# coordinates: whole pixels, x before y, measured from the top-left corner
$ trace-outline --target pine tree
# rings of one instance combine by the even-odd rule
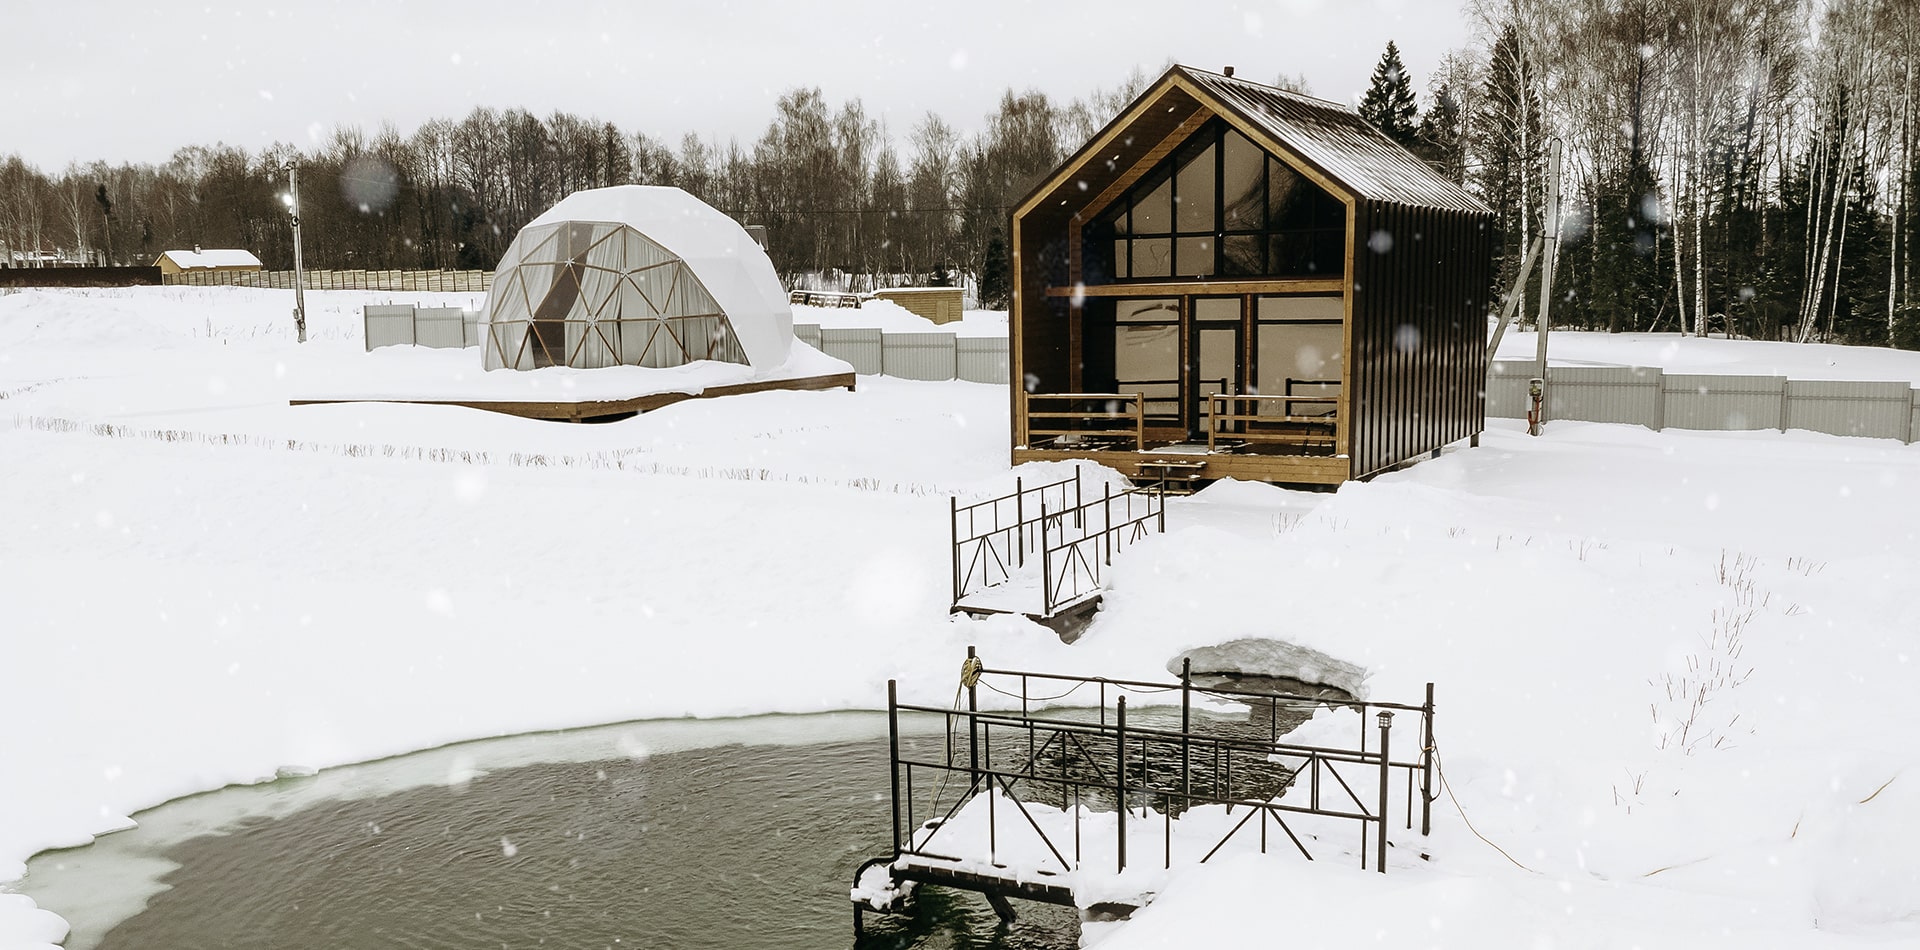
[[[1434,93],[1434,105],[1421,120],[1417,135],[1419,145],[1413,150],[1445,177],[1457,184],[1465,184],[1467,143],[1466,118],[1450,85],[1441,85]]]
[[[1495,211],[1500,237],[1495,292],[1502,300],[1511,289],[1521,260],[1537,226],[1537,218],[1543,199],[1544,158],[1542,106],[1535,89],[1538,79],[1531,61],[1524,55],[1517,31],[1509,24],[1497,38],[1490,53],[1483,92],[1469,122],[1472,150],[1480,166],[1470,174],[1477,194]]]
[[[1011,254],[1002,229],[995,227],[988,237],[979,279],[978,298],[982,308],[1004,310],[1010,307],[1012,292],[1011,269]]]
[[[1413,149],[1418,146],[1417,108],[1410,81],[1395,44],[1390,40],[1372,76],[1369,88],[1359,108],[1361,115],[1382,132],[1405,147]]]

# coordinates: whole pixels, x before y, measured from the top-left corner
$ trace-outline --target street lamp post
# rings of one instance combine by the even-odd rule
[[[289,161],[285,167],[289,174],[290,191],[287,200],[290,212],[294,253],[294,277],[293,288],[295,296],[294,314],[297,332],[297,342],[306,343],[306,327],[304,305],[304,273],[301,237],[297,162]]]

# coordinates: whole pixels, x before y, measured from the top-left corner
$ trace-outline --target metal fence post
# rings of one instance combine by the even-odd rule
[[[1126,826],[1128,815],[1126,780],[1126,697],[1122,695],[1117,698],[1116,725],[1117,747],[1116,789],[1118,793],[1117,823],[1117,872],[1124,872],[1126,865]]]
[[[1106,556],[1105,561],[1110,567],[1112,557],[1114,553],[1114,533],[1111,523],[1111,484],[1107,483],[1103,485],[1103,525],[1102,532],[1105,537]]]
[[[1434,706],[1434,684],[1430,682],[1426,684],[1426,695],[1423,707],[1423,739],[1421,760],[1422,776],[1422,819],[1421,832],[1423,836],[1430,834],[1431,824],[1431,805],[1433,800],[1432,771],[1434,748],[1433,726]]]
[[[967,687],[969,713],[970,783],[977,786],[979,779],[979,745],[977,711],[977,675]],[[967,652],[968,660],[967,669],[971,672],[977,657],[976,648],[970,644]]]
[[[950,539],[952,543],[952,574],[953,604],[957,607],[962,597],[962,574],[960,544],[957,535],[957,497],[950,496]]]
[[[1383,709],[1377,715],[1380,739],[1380,769],[1378,815],[1379,826],[1376,863],[1378,872],[1384,874],[1386,869],[1389,800],[1390,744],[1390,730],[1393,713]]]
[[[1041,563],[1043,574],[1043,608],[1050,613],[1054,604],[1053,575],[1051,570],[1050,547],[1047,535],[1048,518],[1044,499],[1042,503],[1039,531]]]
[[[1024,567],[1024,554],[1026,543],[1024,512],[1024,498],[1023,479],[1016,478],[1015,504],[1016,510],[1016,522],[1014,528],[1014,533],[1017,567]],[[996,503],[995,511],[996,523],[998,510]]]
[[[897,856],[901,851],[901,833],[899,763],[899,734],[897,716],[897,680],[888,680],[889,711],[890,780],[892,803],[892,819],[894,852]]]
[[[1182,736],[1182,795],[1190,795],[1190,724],[1191,696],[1191,656],[1183,658],[1181,676],[1182,710],[1181,728]],[[1183,807],[1190,803],[1183,799]]]

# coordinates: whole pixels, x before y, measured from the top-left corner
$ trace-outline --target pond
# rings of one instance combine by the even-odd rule
[[[187,946],[334,948],[345,946],[492,947],[846,948],[852,941],[847,890],[858,862],[882,853],[890,836],[885,713],[836,713],[727,720],[652,722],[486,741],[186,798],[139,814],[139,829],[107,836],[91,846],[37,855],[19,889],[72,923],[69,950]],[[1006,929],[976,895],[928,890],[912,918],[869,918],[870,946],[1068,948],[1077,946],[1077,916],[1072,909],[1022,904],[1020,920]],[[941,719],[906,721],[906,741],[938,747]]]
[[[180,799],[136,816],[140,826],[81,848],[43,853],[32,860],[20,889],[70,922],[69,950],[198,946],[332,948],[344,946],[491,947],[845,948],[851,943],[850,879],[859,862],[884,853],[891,836],[885,713],[847,713],[645,722],[480,741]],[[978,895],[928,888],[910,917],[868,916],[868,947],[1077,947],[1079,924],[1074,909],[1022,903],[1015,924],[1005,927]],[[943,717],[902,717],[903,747],[921,757],[937,757],[947,739]],[[1232,704],[1204,713],[1217,728],[1275,730],[1273,709]],[[1177,727],[1178,711],[1141,711]],[[1280,733],[1305,718],[1301,711],[1281,717]]]

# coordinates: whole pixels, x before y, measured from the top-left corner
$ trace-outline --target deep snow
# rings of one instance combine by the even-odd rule
[[[1169,531],[1119,558],[1105,611],[1073,647],[1024,622],[949,619],[945,494],[982,495],[1009,487],[1004,388],[862,377],[858,393],[772,393],[682,404],[612,426],[549,425],[454,408],[284,405],[289,378],[352,372],[367,360],[444,359],[427,351],[360,353],[357,306],[392,300],[456,306],[472,295],[309,293],[310,345],[293,344],[285,291],[165,289],[0,295],[0,762],[0,880],[18,877],[28,854],[126,826],[132,812],[182,794],[487,735],[650,717],[875,707],[890,677],[919,702],[948,699],[967,643],[996,665],[1159,680],[1181,651],[1273,637],[1360,667],[1367,696],[1414,700],[1427,680],[1438,683],[1437,738],[1448,786],[1422,863],[1403,836],[1391,875],[1364,875],[1343,860],[1237,859],[1180,874],[1133,923],[1088,931],[1111,948],[1250,942],[1279,931],[1296,944],[1799,947],[1920,941],[1919,601],[1920,447],[1794,432],[1704,433],[1556,422],[1537,440],[1496,421],[1482,444],[1328,495],[1228,482],[1169,507]],[[64,929],[20,894],[0,895],[0,946],[42,946]],[[1824,376],[1811,360],[1872,359],[1875,378],[1920,378],[1910,355],[1811,352],[1806,366],[1758,356],[1803,379]],[[1609,354],[1609,361],[1661,365],[1665,337]]]

